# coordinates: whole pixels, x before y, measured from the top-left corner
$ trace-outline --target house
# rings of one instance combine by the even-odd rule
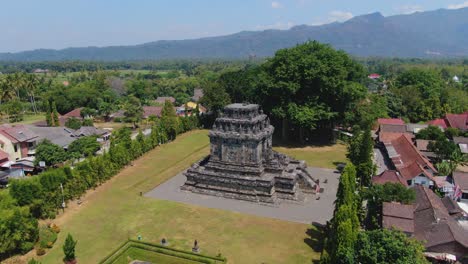
[[[162,109],[164,107],[158,106],[143,106],[143,118],[146,119],[150,117],[151,116],[161,117]]]
[[[24,125],[20,125],[12,126],[6,124],[0,126],[0,149],[8,154],[10,161],[15,161],[27,157],[30,150],[34,148],[36,144],[38,136],[30,130]]]
[[[462,153],[467,154],[468,154],[468,137],[453,137],[453,142],[458,145]]]
[[[380,125],[404,125],[405,123],[402,119],[398,118],[378,118],[377,122],[379,126]]]
[[[91,126],[82,126],[82,127],[72,133],[72,136],[76,138],[76,137],[91,136],[97,136],[99,142],[107,141],[110,139],[111,133],[110,131],[105,129],[101,129]]]
[[[8,153],[2,150],[0,150],[0,167],[8,163],[9,161],[9,157]]]
[[[436,153],[432,152],[428,149],[429,143],[433,142],[431,140],[417,139],[416,138],[415,143],[416,147],[420,153],[428,159],[431,160],[437,158],[437,157]]]
[[[203,90],[204,89],[196,88],[194,90],[194,97],[193,95],[192,99],[194,102],[198,102],[203,96],[204,95]]]
[[[448,127],[446,123],[445,119],[434,119],[436,120],[432,120],[426,123],[429,125],[436,126],[437,126],[441,128],[446,129]]]
[[[468,230],[464,229],[458,221],[461,215],[461,210],[453,200],[446,198],[441,199],[431,190],[423,186],[418,185],[412,188],[416,191],[416,201],[410,205],[406,205],[395,203],[384,203],[382,210],[382,227],[399,229],[414,238],[424,243],[427,252],[452,254],[459,259],[463,258],[468,252]]]
[[[459,129],[463,131],[467,131],[468,129],[468,112],[464,112],[466,113],[458,114],[446,114],[445,118],[447,122],[449,127],[455,128]]]
[[[207,112],[206,108],[204,107],[200,104],[193,102],[189,102],[175,109],[178,116],[185,116],[187,113],[187,116],[191,116],[193,112],[197,107],[198,104],[198,110],[200,114],[203,114]]]
[[[402,177],[398,171],[392,170],[385,170],[385,171],[378,175],[373,176],[372,179],[372,183],[375,184],[396,183],[402,184],[404,186],[408,186],[407,181]]]
[[[384,142],[384,148],[393,166],[407,182],[408,186],[412,186],[416,184],[420,184],[427,187],[435,185],[434,176],[437,172],[435,168],[418,150],[412,143],[411,138],[408,134],[402,134],[398,137],[390,141]]]
[[[454,185],[461,189],[461,193],[462,191],[461,200],[464,201],[468,202],[468,172],[464,172],[456,171],[452,173],[454,174],[453,175]]]
[[[74,130],[64,127],[46,127],[30,126],[27,127],[32,131],[38,136],[37,141],[39,143],[44,140],[48,140],[54,144],[58,145],[63,148],[67,150],[68,145],[77,139],[73,136]],[[31,149],[29,155],[35,155],[35,149]]]
[[[381,75],[376,73],[371,73],[373,74],[369,74],[368,77],[370,79],[375,80],[381,78]]]
[[[467,131],[468,129],[468,112],[464,112],[466,113],[458,114],[446,114],[444,118],[442,119],[436,119],[428,122],[429,125],[437,125],[446,128],[450,127],[459,129],[463,131]]]
[[[74,109],[73,110],[63,115],[63,117],[68,118],[66,119],[71,118],[82,119],[81,110],[82,112],[83,107],[78,108]]]
[[[407,132],[414,134],[420,133],[419,132],[420,130],[425,129],[430,125],[426,124],[420,124],[408,123],[410,124],[406,124],[407,130]]]
[[[169,101],[173,104],[174,104],[176,100],[175,99],[174,97],[156,97],[158,98],[153,101],[159,104],[163,104],[167,101]]]
[[[390,202],[384,202],[382,205],[382,227],[387,229],[391,229],[393,228],[402,231],[408,235],[412,235],[414,232],[414,205],[407,205],[398,203]]]

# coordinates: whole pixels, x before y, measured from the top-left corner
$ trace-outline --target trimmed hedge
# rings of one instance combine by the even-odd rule
[[[140,241],[130,239],[124,243],[101,261],[100,264],[112,264],[120,255],[124,253],[130,248],[138,248],[144,250],[150,251],[170,256],[177,257],[198,262],[207,264],[222,263],[226,263],[226,258],[214,257],[201,254],[197,254],[190,251],[181,250],[167,247],[153,243]]]

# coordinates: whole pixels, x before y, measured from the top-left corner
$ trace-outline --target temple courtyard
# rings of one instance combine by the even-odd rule
[[[338,184],[339,175],[335,170],[329,169],[308,167],[308,172],[321,181],[320,187],[324,189],[319,195],[309,194],[305,195],[305,200],[302,202],[290,202],[284,201],[278,205],[264,204],[200,194],[180,190],[180,185],[181,187],[186,179],[182,172],[144,195],[146,196],[158,199],[169,200],[193,205],[226,210],[247,214],[306,224],[316,223],[323,224],[332,217]],[[327,183],[323,182],[327,179]]]
[[[189,203],[172,201],[167,199],[157,199],[139,195],[149,193],[157,187],[180,179],[176,175],[185,170],[193,163],[209,153],[208,130],[199,130],[180,135],[175,141],[161,146],[143,156],[110,180],[84,196],[80,205],[74,202],[70,202],[64,214],[59,215],[54,221],[61,229],[58,239],[53,248],[44,256],[39,259],[43,264],[54,263],[62,263],[63,254],[61,246],[68,232],[78,241],[76,252],[79,263],[97,263],[129,238],[136,239],[140,234],[144,241],[158,243],[164,236],[169,242],[171,247],[184,250],[190,250],[196,238],[203,253],[214,256],[220,253],[227,258],[229,263],[310,263],[318,259],[322,240],[321,232],[314,226],[299,219],[288,221],[280,220],[276,217],[226,208],[198,204],[194,202]],[[331,167],[335,161],[344,161],[344,146],[334,145],[335,153],[326,148],[287,148],[288,154],[294,157],[296,153],[309,162],[330,153],[332,158],[325,163]],[[325,192],[317,204],[317,209],[311,209],[310,215],[328,215],[330,211],[321,210],[320,201],[326,201],[327,185],[332,185],[333,178],[338,176],[331,171],[323,170],[324,175],[331,175],[328,183],[323,185]]]

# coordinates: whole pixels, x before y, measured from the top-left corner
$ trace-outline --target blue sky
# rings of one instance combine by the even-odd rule
[[[11,52],[41,48],[51,48],[58,49],[68,47],[121,45],[137,44],[164,39],[182,39],[221,35],[247,30],[261,30],[270,28],[283,29],[302,24],[314,25],[346,20],[354,16],[380,11],[384,16],[445,8],[458,8],[468,6],[468,1],[464,0],[274,0],[132,0],[0,0],[0,52]]]

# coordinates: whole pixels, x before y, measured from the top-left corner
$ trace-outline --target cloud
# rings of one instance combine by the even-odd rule
[[[350,12],[336,10],[328,13],[328,17],[324,18],[325,17],[320,17],[314,20],[310,25],[315,26],[332,23],[335,22],[343,22],[352,18],[353,18],[353,14]]]
[[[288,29],[294,26],[295,25],[293,22],[289,21],[287,22],[277,22],[273,24],[267,25],[257,25],[255,28],[255,30],[261,30],[272,29],[276,29],[283,30]]]
[[[419,5],[404,5],[397,8],[397,11],[402,14],[411,14],[416,12],[420,12],[424,11],[423,7]]]
[[[271,7],[275,9],[278,9],[283,7],[282,4],[276,1],[272,1],[274,2],[271,2]]]
[[[448,9],[457,9],[464,8],[468,7],[468,1],[463,2],[465,3],[456,4],[452,4],[448,6]]]
[[[354,15],[350,12],[339,11],[335,10],[336,11],[331,11],[329,14],[329,21],[332,22],[338,21],[340,22],[348,20],[352,18],[353,16]]]

